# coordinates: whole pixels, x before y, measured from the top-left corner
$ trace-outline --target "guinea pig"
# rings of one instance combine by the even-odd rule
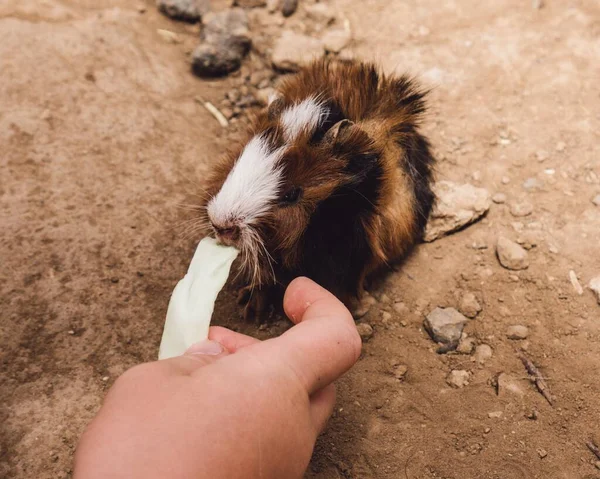
[[[256,116],[244,143],[214,166],[207,182],[207,197],[202,206],[213,234],[223,244],[236,246],[240,251],[241,270],[246,286],[240,293],[240,304],[245,304],[245,318],[262,317],[273,298],[270,293],[281,292],[294,277],[307,276],[330,291],[349,307],[362,297],[366,280],[406,256],[421,238],[435,199],[431,187],[434,160],[428,140],[419,131],[420,120],[426,109],[425,92],[408,76],[387,76],[371,63],[319,60],[283,80],[266,108]]]

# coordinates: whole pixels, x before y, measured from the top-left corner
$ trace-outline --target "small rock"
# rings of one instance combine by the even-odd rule
[[[481,344],[476,347],[474,355],[474,358],[477,363],[482,364],[492,357],[493,353],[492,349],[489,345],[485,344]]]
[[[469,320],[454,308],[447,308],[443,309],[438,307],[428,314],[424,322],[424,327],[435,342],[446,344],[454,344],[458,345],[464,326]]]
[[[271,87],[266,87],[268,88],[263,88],[257,91],[256,98],[259,103],[265,107],[268,103],[270,98],[274,95],[276,91],[275,89]]]
[[[365,292],[365,293],[359,304],[354,309],[353,315],[356,319],[360,319],[364,316],[370,311],[371,307],[377,303],[377,300],[370,294]]]
[[[244,8],[250,8],[263,7],[267,4],[266,0],[233,0],[233,1],[232,5]]]
[[[498,238],[496,249],[498,258],[502,266],[511,270],[520,270],[527,269],[529,265],[528,252],[516,243],[502,236]]]
[[[283,0],[281,10],[284,17],[288,17],[292,15],[296,12],[298,5],[298,0]]]
[[[589,283],[589,287],[595,294],[599,305],[600,303],[600,275],[591,279]]]
[[[501,204],[505,203],[507,199],[506,195],[502,193],[497,193],[493,195],[492,200],[494,203]]]
[[[469,337],[464,333],[463,333],[458,345],[456,349],[457,352],[463,354],[471,354],[475,346],[475,342],[474,338]]]
[[[504,176],[503,178],[502,176],[501,182],[506,185],[510,183],[510,178],[506,176]]]
[[[408,370],[408,368],[405,364],[401,364],[397,366],[396,366],[393,373],[397,380],[404,380],[406,374]]]
[[[202,16],[208,12],[210,8],[210,0],[157,0],[157,5],[160,12],[173,19],[189,22],[196,22],[200,20]]]
[[[367,342],[373,335],[373,329],[371,325],[367,323],[361,323],[356,326],[360,336],[363,341],[363,342]]]
[[[469,184],[458,184],[447,181],[439,181],[434,186],[434,191],[437,197],[437,201],[426,228],[424,239],[429,242],[455,231],[477,220],[489,210],[491,204],[490,193],[485,189],[475,187]]]
[[[544,458],[548,455],[548,453],[545,449],[541,448],[539,448],[538,450],[537,448],[537,452],[539,456],[539,457],[543,459]]]
[[[600,207],[600,194],[598,194],[592,199],[592,203],[596,206]]]
[[[75,331],[73,330],[69,330],[68,333],[70,335],[74,335],[75,333]]]
[[[459,307],[460,312],[466,316],[470,318],[475,318],[479,312],[481,312],[482,308],[478,301],[476,297],[473,293],[467,292],[462,296]]]
[[[167,43],[171,43],[176,44],[181,42],[181,40],[177,34],[176,33],[169,30],[161,29],[157,29],[157,33],[162,39],[164,41]]]
[[[391,299],[387,294],[383,293],[379,298],[380,302],[387,304],[391,303]]]
[[[393,306],[394,311],[401,315],[405,315],[408,314],[409,310],[405,303],[401,302],[395,302]]]
[[[266,4],[267,8],[268,13],[273,13],[280,9],[281,0],[267,0]]]
[[[535,154],[537,161],[542,162],[546,161],[549,157],[549,153],[544,150],[538,150]]]
[[[543,184],[541,181],[536,178],[527,178],[523,184],[523,188],[530,190],[542,188]]]
[[[529,331],[527,327],[522,325],[513,325],[508,328],[506,334],[508,339],[517,340],[522,340],[527,338]]]
[[[107,382],[109,380],[109,376],[104,376],[103,378],[102,376],[102,381],[105,382]]]
[[[381,315],[382,317],[382,321],[385,322],[389,322],[392,318],[392,314],[386,311],[383,311]]]
[[[488,417],[491,418],[501,418],[503,414],[503,412],[501,411],[496,411],[488,413]]]
[[[335,14],[333,10],[325,3],[321,2],[306,6],[306,14],[309,19],[321,24],[327,25],[331,23],[335,20]]]
[[[250,33],[248,27],[248,16],[242,8],[232,8],[227,10],[206,15],[201,37],[201,43],[192,54],[192,65],[194,73],[199,76],[205,77],[222,76],[238,69],[241,65],[242,60],[249,51],[251,43]]]
[[[454,388],[463,388],[469,384],[470,374],[467,370],[452,370],[446,379],[447,384]]]
[[[578,295],[582,295],[583,293],[583,289],[577,277],[576,273],[572,270],[570,270],[569,273],[569,278],[572,285]]]
[[[484,430],[484,434],[489,434],[491,432],[491,428],[487,427]]]
[[[555,145],[557,146],[555,148],[557,152],[563,152],[566,148],[566,143],[562,141],[560,141]]]
[[[537,420],[538,418],[538,412],[534,409],[532,412],[527,415],[527,418],[531,420]]]
[[[334,29],[326,32],[322,38],[323,46],[327,52],[338,53],[344,49],[349,43],[351,39],[351,33],[344,29]]]
[[[118,277],[112,277],[111,276],[110,281],[115,284],[120,282]]]
[[[525,393],[515,378],[508,374],[504,373],[500,373],[497,378],[496,383],[497,381],[498,395],[501,396],[505,396],[508,394],[512,394],[521,396]]]
[[[272,62],[275,68],[284,71],[297,71],[312,60],[323,56],[323,46],[320,40],[304,35],[296,33],[290,30],[285,30],[280,37],[275,43],[272,55]]]
[[[510,206],[510,213],[515,217],[523,217],[531,215],[533,211],[533,205],[528,202],[524,202],[520,203],[516,203]]]

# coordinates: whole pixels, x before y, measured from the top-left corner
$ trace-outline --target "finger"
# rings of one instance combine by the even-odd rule
[[[292,370],[297,376],[308,393],[312,394],[332,382],[354,365],[360,354],[362,344],[352,316],[342,303],[330,293],[310,280],[302,278],[292,282],[287,290],[284,302],[285,311],[297,324],[279,337],[265,342],[265,346],[260,348],[261,354],[268,356],[266,360],[274,357],[279,359],[278,363]]]
[[[216,341],[224,346],[230,353],[234,353],[238,350],[244,347],[260,342],[258,339],[239,333],[230,330],[222,327],[214,326],[209,329],[209,339]]]
[[[205,340],[193,345],[185,351],[183,355],[159,361],[158,363],[165,373],[171,375],[190,375],[199,368],[213,363],[221,358],[230,354],[227,348],[219,342],[212,340]]]
[[[310,404],[312,420],[315,427],[316,433],[318,435],[323,431],[332,413],[335,406],[336,394],[336,389],[333,383],[314,393],[310,399]]]

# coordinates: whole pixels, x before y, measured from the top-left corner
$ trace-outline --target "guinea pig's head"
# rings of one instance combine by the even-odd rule
[[[207,204],[208,218],[218,240],[225,244],[235,246],[240,249],[244,264],[248,268],[252,282],[258,284],[268,281],[268,276],[273,274],[273,261],[285,269],[293,269],[303,257],[303,237],[322,207],[349,192],[359,193],[361,202],[369,207],[374,205],[376,198],[369,198],[369,192],[360,192],[360,185],[377,161],[372,141],[362,129],[348,120],[332,104],[312,98],[286,105],[280,97],[271,103],[266,113],[258,119],[256,133],[236,157],[221,187]],[[346,202],[344,214],[348,214],[352,205]]]

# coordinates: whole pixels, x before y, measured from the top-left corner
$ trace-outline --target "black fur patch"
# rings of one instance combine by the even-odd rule
[[[335,124],[342,120],[347,119],[347,117],[337,103],[333,101],[328,101],[324,106],[327,110],[327,114],[316,129],[313,134],[309,142],[311,144],[316,144],[322,141],[324,136],[331,128]]]

